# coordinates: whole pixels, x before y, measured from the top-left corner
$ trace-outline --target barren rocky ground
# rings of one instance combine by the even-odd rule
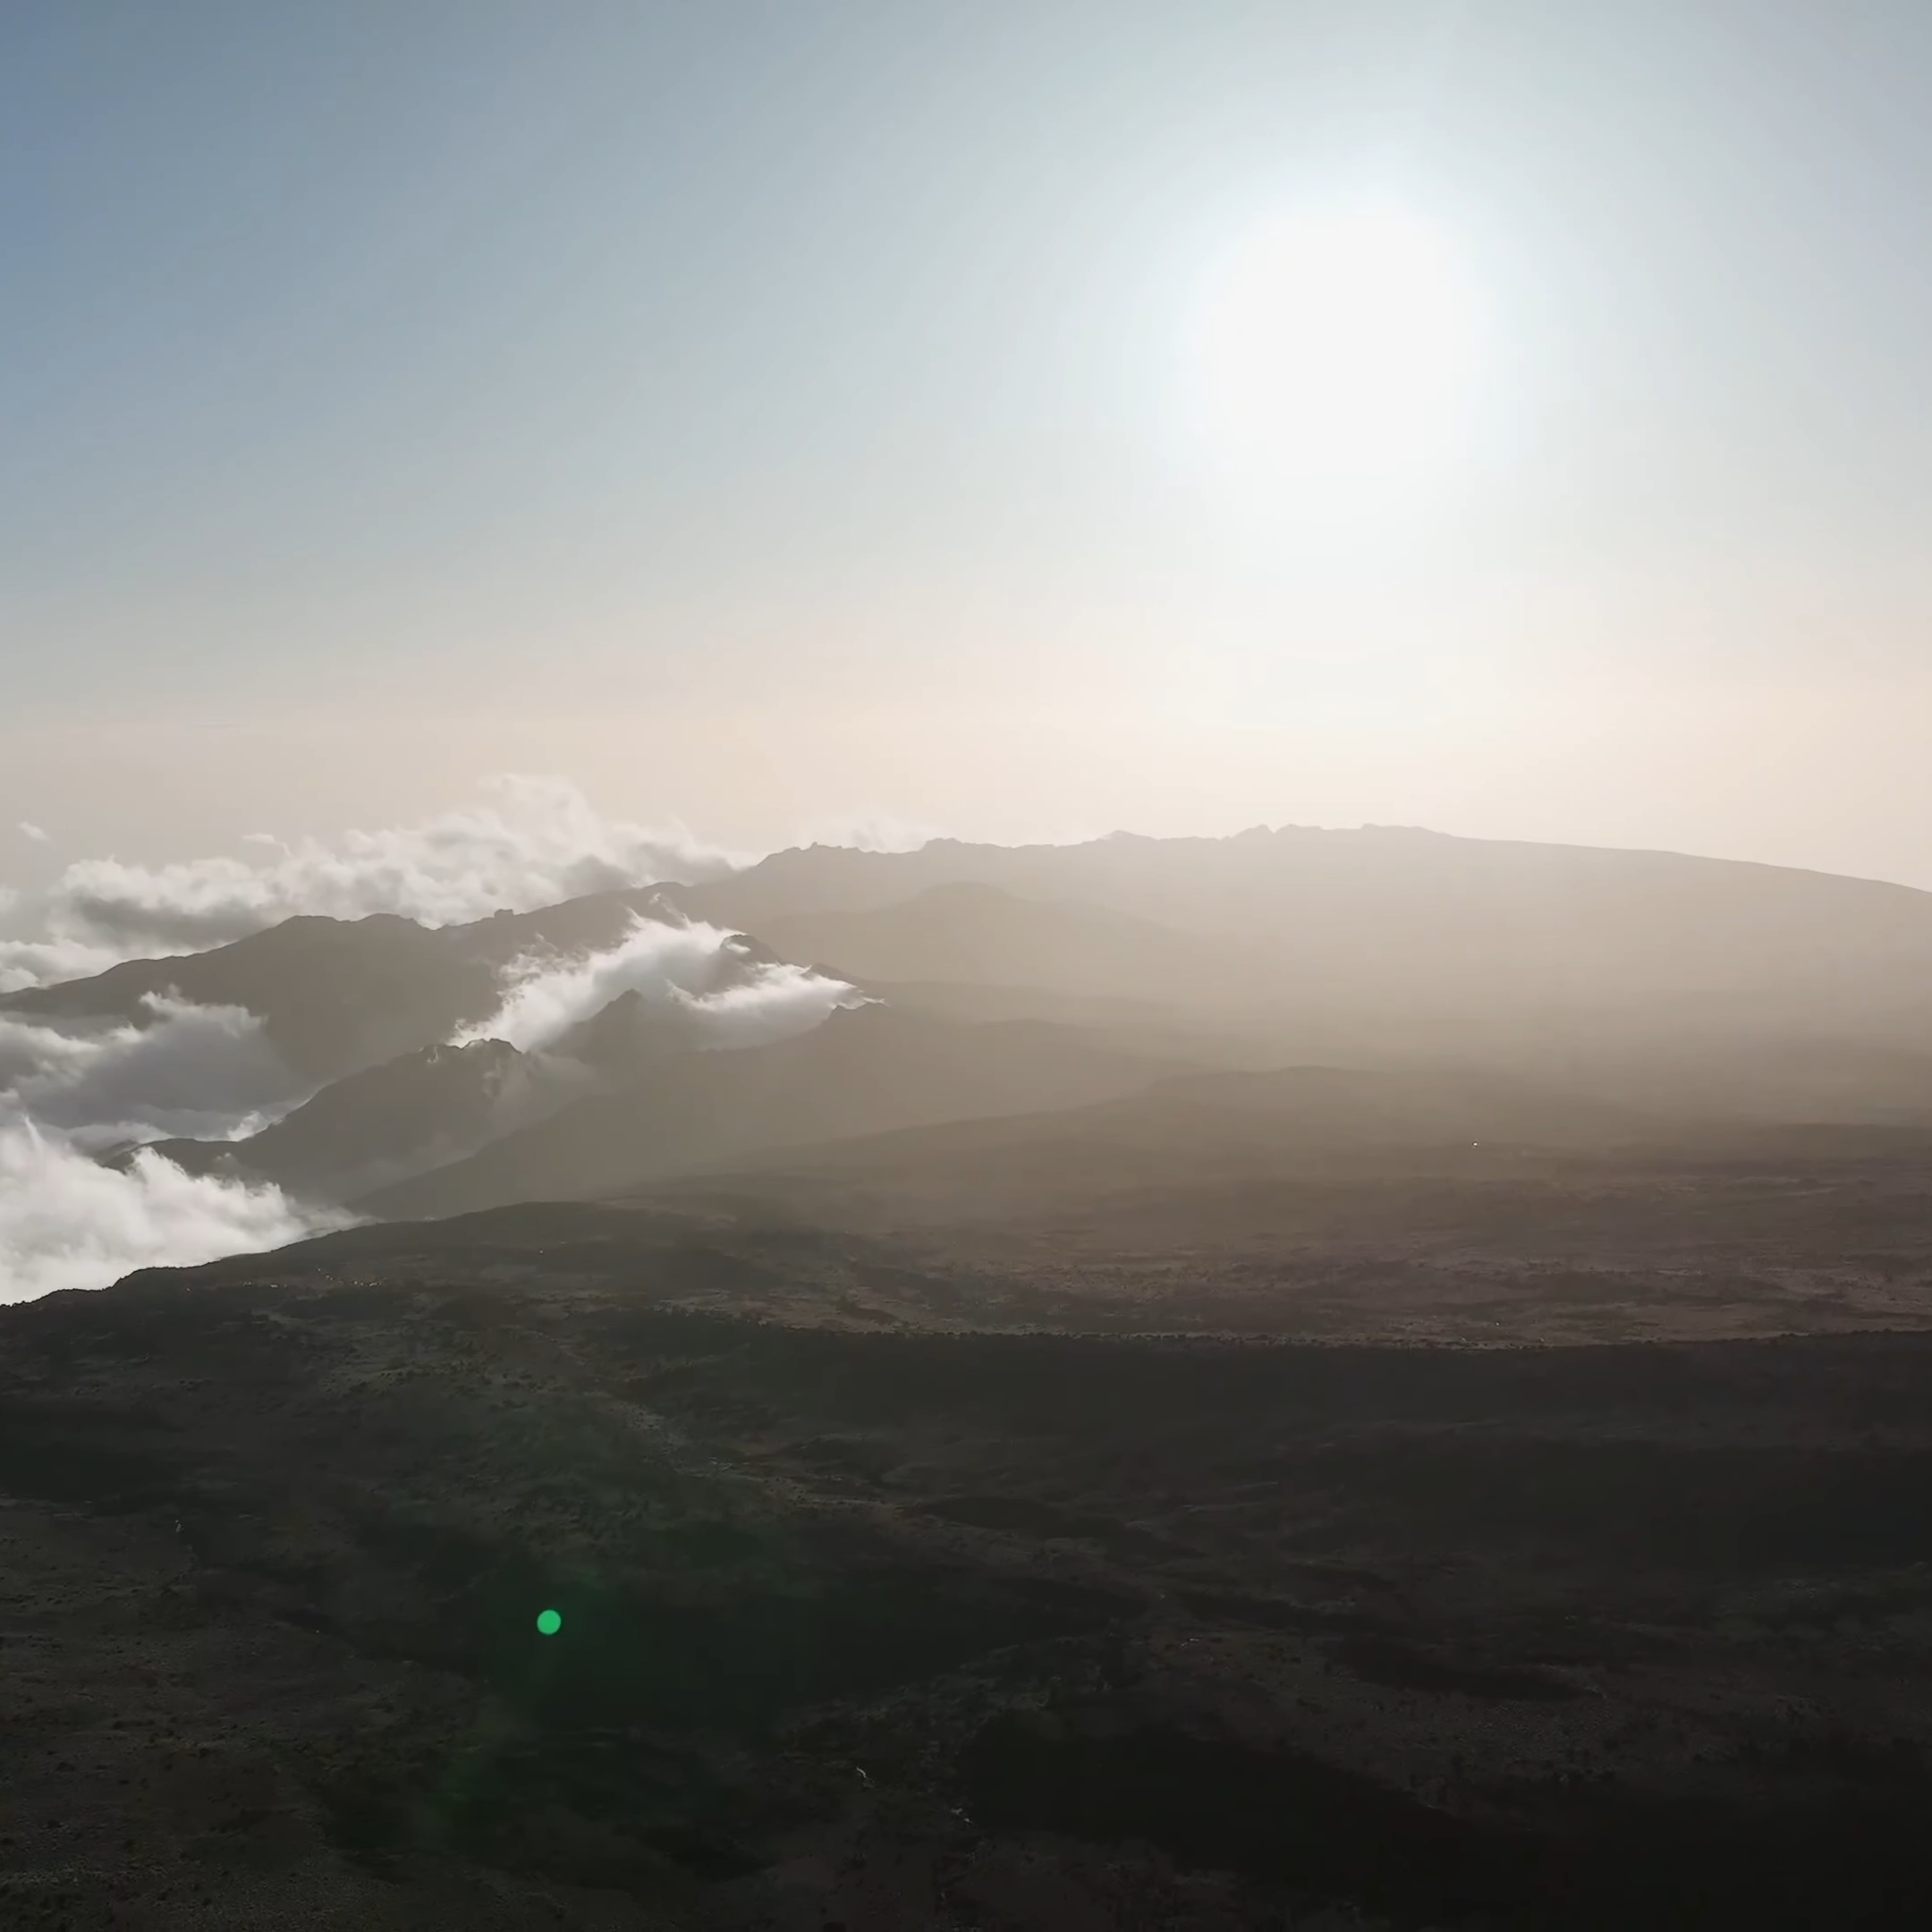
[[[764,1928],[1285,1927],[1902,1927],[1932,1907],[1919,1839],[1932,1766],[1932,1335],[1843,1332],[1839,1305],[1758,1280],[1748,1217],[1735,1229],[1728,1302],[1780,1338],[1528,1345],[1465,1294],[1429,1345],[1371,1341],[1377,1278],[1333,1219],[1366,1211],[1334,1198],[1328,1292],[1357,1267],[1352,1342],[1177,1330],[1127,1262],[1075,1241],[1030,1306],[1022,1224],[949,1267],[936,1233],[836,1230],[790,1214],[579,1207],[513,1209],[436,1226],[381,1228],[0,1311],[0,1922],[75,1927],[541,1926]],[[1812,1224],[1835,1253],[1831,1205],[1903,1187],[1898,1176],[1810,1174]],[[1868,1273],[1905,1308],[1918,1295],[1902,1206]],[[1383,1218],[1397,1245],[1445,1223],[1443,1182]],[[1205,1306],[1260,1308],[1266,1286],[1243,1276],[1216,1301],[1211,1256],[1193,1267]],[[1565,1251],[1520,1218],[1517,1258]],[[1495,1302],[1528,1304],[1522,1279],[1496,1269]]]

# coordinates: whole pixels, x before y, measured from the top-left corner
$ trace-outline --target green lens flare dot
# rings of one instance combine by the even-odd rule
[[[553,1636],[561,1630],[563,1620],[559,1612],[550,1607],[540,1612],[536,1620],[538,1631],[545,1636]]]

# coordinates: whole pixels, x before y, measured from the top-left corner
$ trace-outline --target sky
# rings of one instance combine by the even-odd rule
[[[148,861],[438,812],[502,772],[560,775],[628,823],[681,824],[735,850],[878,826],[1005,839],[1392,822],[1479,835],[1673,847],[1932,884],[1932,254],[1923,247],[1932,11],[1915,0],[1166,0],[716,1],[336,0],[327,4],[0,3],[0,881],[30,890],[81,855]]]

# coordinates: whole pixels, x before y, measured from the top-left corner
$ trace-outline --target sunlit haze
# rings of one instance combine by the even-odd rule
[[[1453,242],[1402,206],[1368,200],[1309,208],[1271,221],[1237,245],[1205,301],[1199,353],[1205,417],[1239,487],[1257,493],[1250,513],[1320,533],[1332,515],[1378,525],[1411,493],[1446,479],[1473,402],[1479,364],[1479,307],[1469,268],[1458,260]]]
[[[884,826],[1008,839],[1394,821],[1479,835],[1659,846],[1932,883],[1932,661],[1924,520],[1932,454],[1932,296],[1916,202],[1932,153],[1919,93],[1932,15],[1912,4],[1209,4],[573,6],[443,1],[293,8],[187,4],[11,9],[0,27],[0,226],[10,326],[0,380],[0,881],[30,891],[80,857],[152,861],[406,821],[464,806],[497,773],[558,774],[613,816],[746,850]]]
[[[19,1926],[689,1932],[1903,1932],[1932,1905],[1932,0],[0,0],[0,1920]]]

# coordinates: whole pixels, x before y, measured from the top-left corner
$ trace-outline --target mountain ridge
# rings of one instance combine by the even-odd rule
[[[1127,1092],[1172,1069],[1174,1063],[1139,1058],[1090,1043],[1076,1030],[1026,1021],[963,1024],[911,1017],[875,1005],[837,1013],[811,1032],[761,1047],[675,1055],[641,1082],[575,1102],[550,1118],[497,1140],[466,1160],[357,1199],[358,1209],[386,1217],[440,1216],[540,1198],[589,1199],[741,1150],[849,1137],[856,1133],[984,1114],[1016,1114]]]

